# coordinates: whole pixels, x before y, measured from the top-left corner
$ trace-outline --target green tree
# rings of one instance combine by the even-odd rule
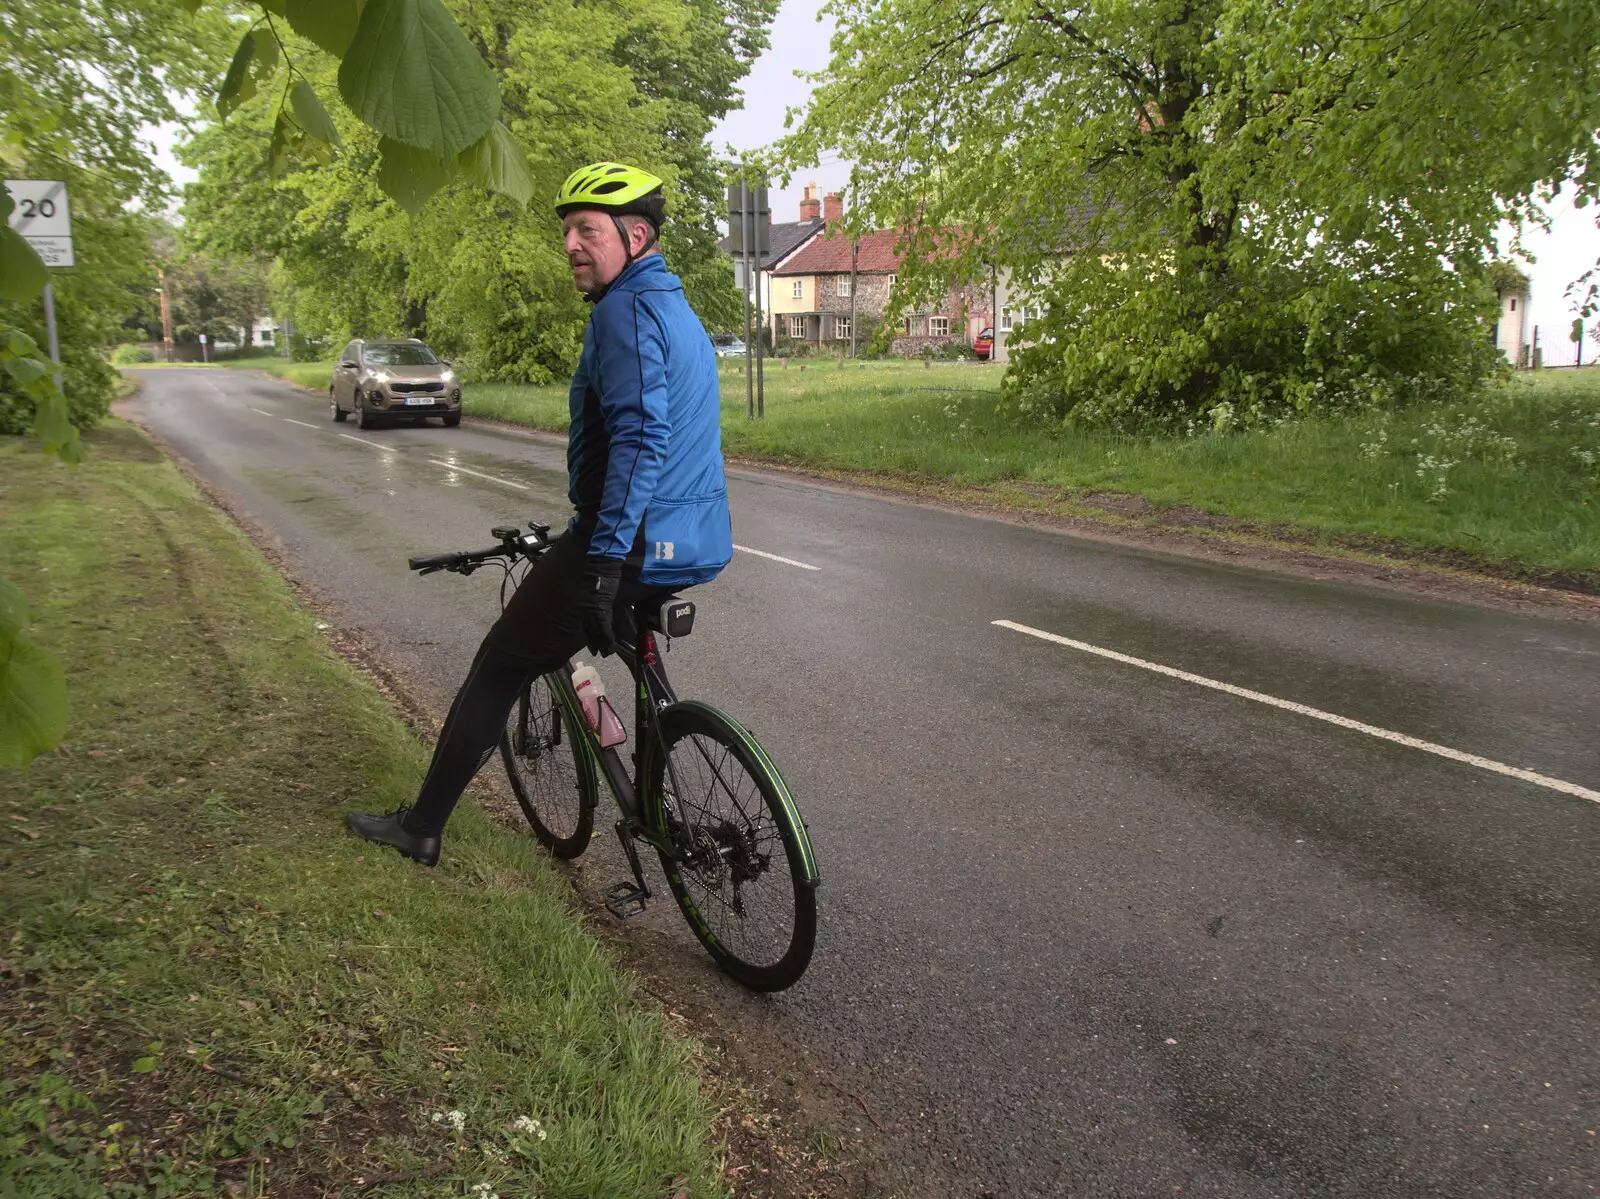
[[[182,153],[201,175],[185,196],[187,234],[217,252],[259,251],[279,258],[273,281],[277,305],[300,329],[334,342],[351,335],[423,335],[481,378],[542,381],[558,376],[576,359],[586,309],[572,289],[554,217],[542,203],[526,209],[518,197],[484,190],[470,174],[425,179],[416,187],[395,178],[383,140],[351,111],[334,107],[329,119],[340,150],[331,162],[304,142],[276,163],[267,155],[282,102],[278,77],[252,77],[258,92],[226,120],[199,130]],[[663,246],[704,320],[729,320],[739,303],[727,261],[715,248],[715,213],[723,171],[705,142],[712,123],[737,100],[736,84],[763,47],[775,0],[645,0],[622,8],[592,0],[558,5],[532,1],[460,8],[461,26],[496,80],[500,123],[524,165],[529,194],[547,198],[574,166],[603,156],[635,161],[667,179],[670,219]],[[321,94],[342,86],[346,71],[278,29],[297,77]]]
[[[1046,312],[1029,326],[1007,386],[1021,408],[1040,417],[1168,429],[1271,419],[1285,412],[1409,398],[1471,385],[1495,368],[1481,324],[1492,296],[1484,267],[1496,225],[1506,214],[1525,215],[1542,188],[1573,173],[1593,195],[1600,96],[1590,83],[1600,62],[1600,15],[1589,0],[1440,0],[1403,7],[1372,0],[1111,0],[1091,6],[1021,0],[836,0],[834,56],[796,130],[778,146],[781,160],[795,167],[833,149],[854,160],[852,222],[904,228],[908,255],[898,297],[908,304],[996,263]]]
[[[6,177],[64,179],[71,201],[76,268],[51,272],[65,392],[73,425],[87,428],[105,415],[116,376],[100,353],[118,338],[122,319],[155,284],[144,219],[132,209],[163,203],[166,183],[136,133],[143,126],[178,118],[172,97],[205,82],[220,68],[225,21],[214,15],[192,27],[176,4],[156,0],[133,6],[111,0],[40,0],[28,6],[26,20],[0,19],[0,170]],[[0,321],[41,345],[46,343],[40,283],[25,294],[0,297]],[[12,376],[0,375],[0,433],[21,433],[33,423],[37,394]]]

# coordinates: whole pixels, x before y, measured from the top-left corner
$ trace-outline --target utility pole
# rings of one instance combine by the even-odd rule
[[[851,331],[850,356],[853,361],[857,354],[857,275],[859,244],[859,235],[854,238],[852,246],[850,300],[850,325]]]
[[[761,289],[761,264],[764,239],[758,230],[752,239],[756,244],[752,257],[754,265],[753,279],[755,318],[755,383],[758,418],[764,418],[764,322]],[[752,221],[758,225],[763,217],[752,209]],[[747,341],[747,355],[751,346]]]
[[[174,340],[168,294],[165,284],[165,267],[158,267],[158,274],[161,317],[165,358],[168,363],[173,362]]]
[[[745,369],[747,389],[747,419],[755,419],[754,380],[750,356],[752,351],[751,336],[752,323],[751,302],[751,252],[753,216],[744,198],[748,193],[748,188],[742,181],[739,185],[741,197],[739,215],[743,253],[745,345],[746,357]]]
[[[768,190],[765,184],[754,188],[741,178],[727,188],[729,233],[741,267],[745,320],[745,365],[747,400],[747,420],[764,415],[762,303],[760,291],[761,255],[769,249],[770,212],[767,207]],[[752,328],[752,300],[754,311],[754,332]]]

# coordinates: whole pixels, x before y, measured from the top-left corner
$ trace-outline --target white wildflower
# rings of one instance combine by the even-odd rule
[[[492,1184],[488,1182],[480,1182],[472,1187],[470,1193],[474,1199],[499,1199],[498,1195],[494,1190]]]
[[[431,1117],[431,1122],[435,1124],[448,1123],[452,1131],[458,1134],[463,1131],[466,1120],[465,1113],[457,1109],[442,1112],[435,1111]]]
[[[519,1116],[513,1123],[513,1128],[516,1132],[534,1137],[540,1141],[547,1140],[547,1132],[538,1119],[527,1116]]]

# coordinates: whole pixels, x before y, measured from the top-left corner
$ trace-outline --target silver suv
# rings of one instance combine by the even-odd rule
[[[372,341],[356,339],[343,349],[329,388],[333,420],[343,423],[353,411],[361,429],[370,429],[382,422],[403,418],[422,424],[430,416],[440,416],[446,426],[459,426],[462,408],[461,380],[448,361],[439,359],[421,340]]]

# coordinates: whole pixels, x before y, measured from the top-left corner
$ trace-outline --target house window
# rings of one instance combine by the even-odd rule
[[[892,291],[896,284],[897,280],[897,274],[891,272],[887,277],[887,288]]]
[[[931,336],[948,337],[950,330],[950,318],[946,316],[930,316],[928,320],[928,331]]]
[[[1516,311],[1516,298],[1512,297],[1510,300],[1510,311]]]
[[[906,316],[904,327],[906,336],[922,336],[926,334],[927,320],[926,316]]]
[[[272,344],[274,340],[274,333],[272,330],[262,329],[259,334],[260,344]]]
[[[1002,307],[999,328],[1003,332],[1011,332],[1013,325],[1012,310],[1008,307]]]
[[[841,341],[848,340],[851,336],[851,319],[846,317],[834,317],[834,331],[835,339]]]
[[[788,331],[791,339],[804,339],[806,335],[806,316],[789,316],[788,321]]]
[[[791,294],[792,298],[797,299],[803,298],[803,280],[798,278],[792,281],[792,289]]]
[[[851,278],[847,275],[840,275],[836,281],[836,296],[843,298],[848,298],[851,294]]]

